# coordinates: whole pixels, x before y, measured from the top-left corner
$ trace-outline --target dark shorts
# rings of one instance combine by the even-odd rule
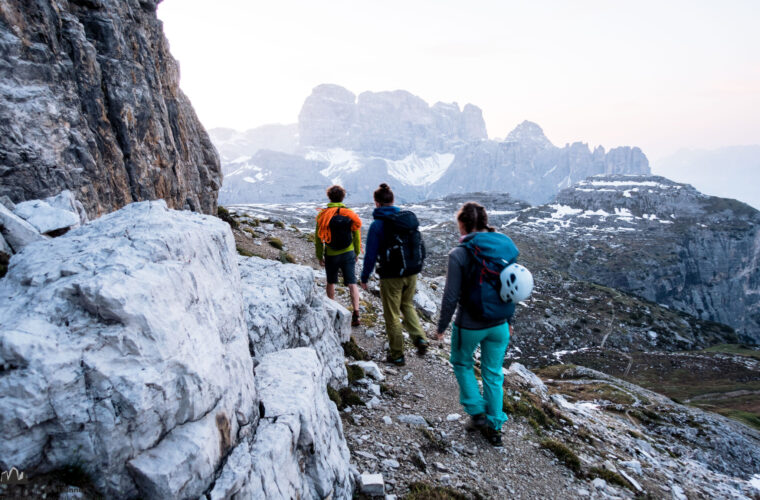
[[[338,284],[338,274],[339,270],[342,272],[345,285],[356,284],[357,282],[355,270],[356,258],[354,251],[350,251],[334,256],[325,256],[325,268],[327,284]]]

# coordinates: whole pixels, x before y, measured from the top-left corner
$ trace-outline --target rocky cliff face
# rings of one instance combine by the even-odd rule
[[[512,196],[535,204],[548,202],[560,189],[568,187],[590,176],[602,174],[650,174],[648,159],[639,148],[619,147],[606,152],[600,145],[592,153],[587,144],[577,142],[559,149],[551,143],[537,124],[526,121],[516,127],[503,142],[485,141],[470,144],[457,150],[455,159],[442,177],[430,187],[429,197],[442,197],[450,194],[483,191],[498,191],[509,192]]]
[[[760,343],[760,265],[760,212],[738,201],[703,195],[690,186],[651,176],[608,176],[591,178],[559,193],[555,203],[523,211],[507,225],[508,230],[517,230],[540,242],[536,246],[553,249],[546,256],[554,268],[565,271],[578,278],[610,286],[686,312],[702,319],[715,321],[732,326],[745,342]]]
[[[350,330],[348,311],[315,292],[313,272],[307,268],[251,259],[240,262],[229,225],[213,217],[168,210],[164,201],[135,203],[58,237],[30,243],[11,258],[8,275],[0,280],[0,392],[0,425],[6,432],[0,447],[0,469],[15,467],[33,477],[77,463],[93,480],[97,489],[107,498],[197,498],[209,492],[211,498],[230,498],[239,492],[283,491],[288,498],[349,498],[353,482],[340,419],[325,390],[329,382],[338,387],[347,383],[341,346]]]
[[[305,101],[299,116],[299,142],[294,155],[286,162],[269,152],[262,151],[259,133],[245,141],[242,134],[218,133],[215,142],[225,157],[225,172],[229,172],[219,197],[222,203],[278,202],[284,199],[304,201],[322,201],[324,187],[333,183],[342,184],[355,199],[371,200],[372,192],[380,182],[390,182],[399,201],[415,201],[475,191],[508,192],[514,197],[536,203],[548,202],[558,191],[592,175],[605,174],[650,174],[648,161],[639,148],[618,147],[607,152],[600,146],[592,152],[586,144],[576,143],[559,148],[552,144],[537,124],[525,121],[517,127],[501,142],[488,140],[481,110],[468,103],[461,111],[457,104],[437,103],[430,106],[423,100],[405,91],[354,94],[338,85],[319,85]],[[293,148],[273,137],[270,149],[293,154]],[[276,176],[288,176],[297,181],[296,186],[274,182]],[[244,143],[259,152],[237,157],[236,152],[245,150]],[[262,176],[236,176],[235,172],[254,171]],[[307,166],[299,157],[310,162]]]
[[[0,177],[0,196],[5,195],[15,202],[52,196],[64,189],[72,190],[91,216],[110,212],[133,201],[164,198],[169,206],[213,213],[221,181],[220,160],[188,101],[179,88],[179,71],[155,14],[157,0],[94,0],[65,2],[2,0],[0,4],[0,51],[2,55],[0,97]]]
[[[459,142],[487,139],[486,130],[480,109],[470,104],[460,111],[458,104],[439,103],[430,106],[422,99],[406,91],[400,90],[389,92],[364,92],[358,96],[339,86],[326,84],[316,87],[306,100],[299,115],[299,143],[302,148],[323,149],[339,148],[361,152],[365,155],[400,160],[413,153],[427,155],[437,152],[445,152]]]

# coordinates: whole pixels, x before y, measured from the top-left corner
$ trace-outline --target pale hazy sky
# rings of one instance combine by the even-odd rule
[[[578,140],[609,148],[620,145],[639,145],[652,161],[683,148],[712,149],[723,145],[760,144],[760,0],[656,1],[577,0],[569,1],[324,0],[320,1],[164,0],[158,8],[174,56],[181,64],[181,85],[207,128],[224,126],[241,130],[268,123],[294,123],[304,99],[320,83],[337,83],[354,92],[405,89],[429,102],[470,102],[482,108],[490,137],[502,138],[524,118],[537,122],[556,146]]]

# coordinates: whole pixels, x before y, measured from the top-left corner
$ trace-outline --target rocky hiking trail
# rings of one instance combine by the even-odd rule
[[[590,494],[588,486],[577,480],[569,470],[540,448],[539,440],[529,425],[511,420],[504,425],[504,448],[494,448],[477,433],[467,433],[464,428],[468,418],[458,402],[458,387],[448,360],[448,344],[432,343],[426,357],[417,356],[411,344],[407,343],[406,367],[392,367],[384,364],[386,339],[382,329],[362,326],[353,329],[357,347],[354,355],[367,358],[377,364],[384,376],[384,380],[373,380],[371,376],[354,381],[351,387],[367,402],[343,408],[342,419],[353,462],[362,473],[382,474],[386,492],[403,496],[409,492],[410,486],[422,483],[450,488],[467,498],[571,498],[583,493]],[[349,378],[360,374],[351,369]]]
[[[377,281],[370,281],[370,292],[361,292],[362,325],[351,329],[351,342],[344,345],[349,386],[329,393],[338,406],[356,480],[356,498],[372,498],[381,492],[391,498],[600,498],[759,498],[754,482],[760,462],[760,435],[754,430],[720,416],[680,404],[664,396],[594,370],[572,365],[557,365],[536,371],[540,377],[518,363],[510,364],[514,357],[525,358],[525,350],[546,349],[538,344],[533,308],[522,308],[505,362],[505,410],[510,418],[503,428],[504,448],[494,448],[478,434],[465,432],[467,417],[458,401],[458,387],[449,360],[448,334],[443,343],[431,341],[428,355],[419,358],[407,339],[405,367],[395,367],[384,363],[386,341]],[[234,231],[239,253],[305,265],[313,269],[319,293],[324,293],[325,276],[313,254],[313,240],[308,231],[280,220],[236,215],[243,229]],[[416,304],[424,330],[432,335],[444,278],[421,276]],[[336,301],[345,307],[350,305],[347,286],[338,285]],[[535,300],[539,302],[555,293],[556,285],[549,281]],[[573,312],[583,318],[583,310]]]

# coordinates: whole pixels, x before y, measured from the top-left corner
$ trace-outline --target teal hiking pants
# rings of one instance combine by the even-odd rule
[[[462,329],[455,325],[452,327],[451,348],[451,354],[450,358],[460,390],[460,402],[469,415],[486,414],[489,424],[495,429],[500,430],[503,424],[509,418],[503,411],[503,361],[510,338],[509,326],[507,322],[498,326],[480,330],[474,330]],[[482,396],[474,372],[474,362],[473,355],[477,345],[481,345],[481,371],[483,386]]]

